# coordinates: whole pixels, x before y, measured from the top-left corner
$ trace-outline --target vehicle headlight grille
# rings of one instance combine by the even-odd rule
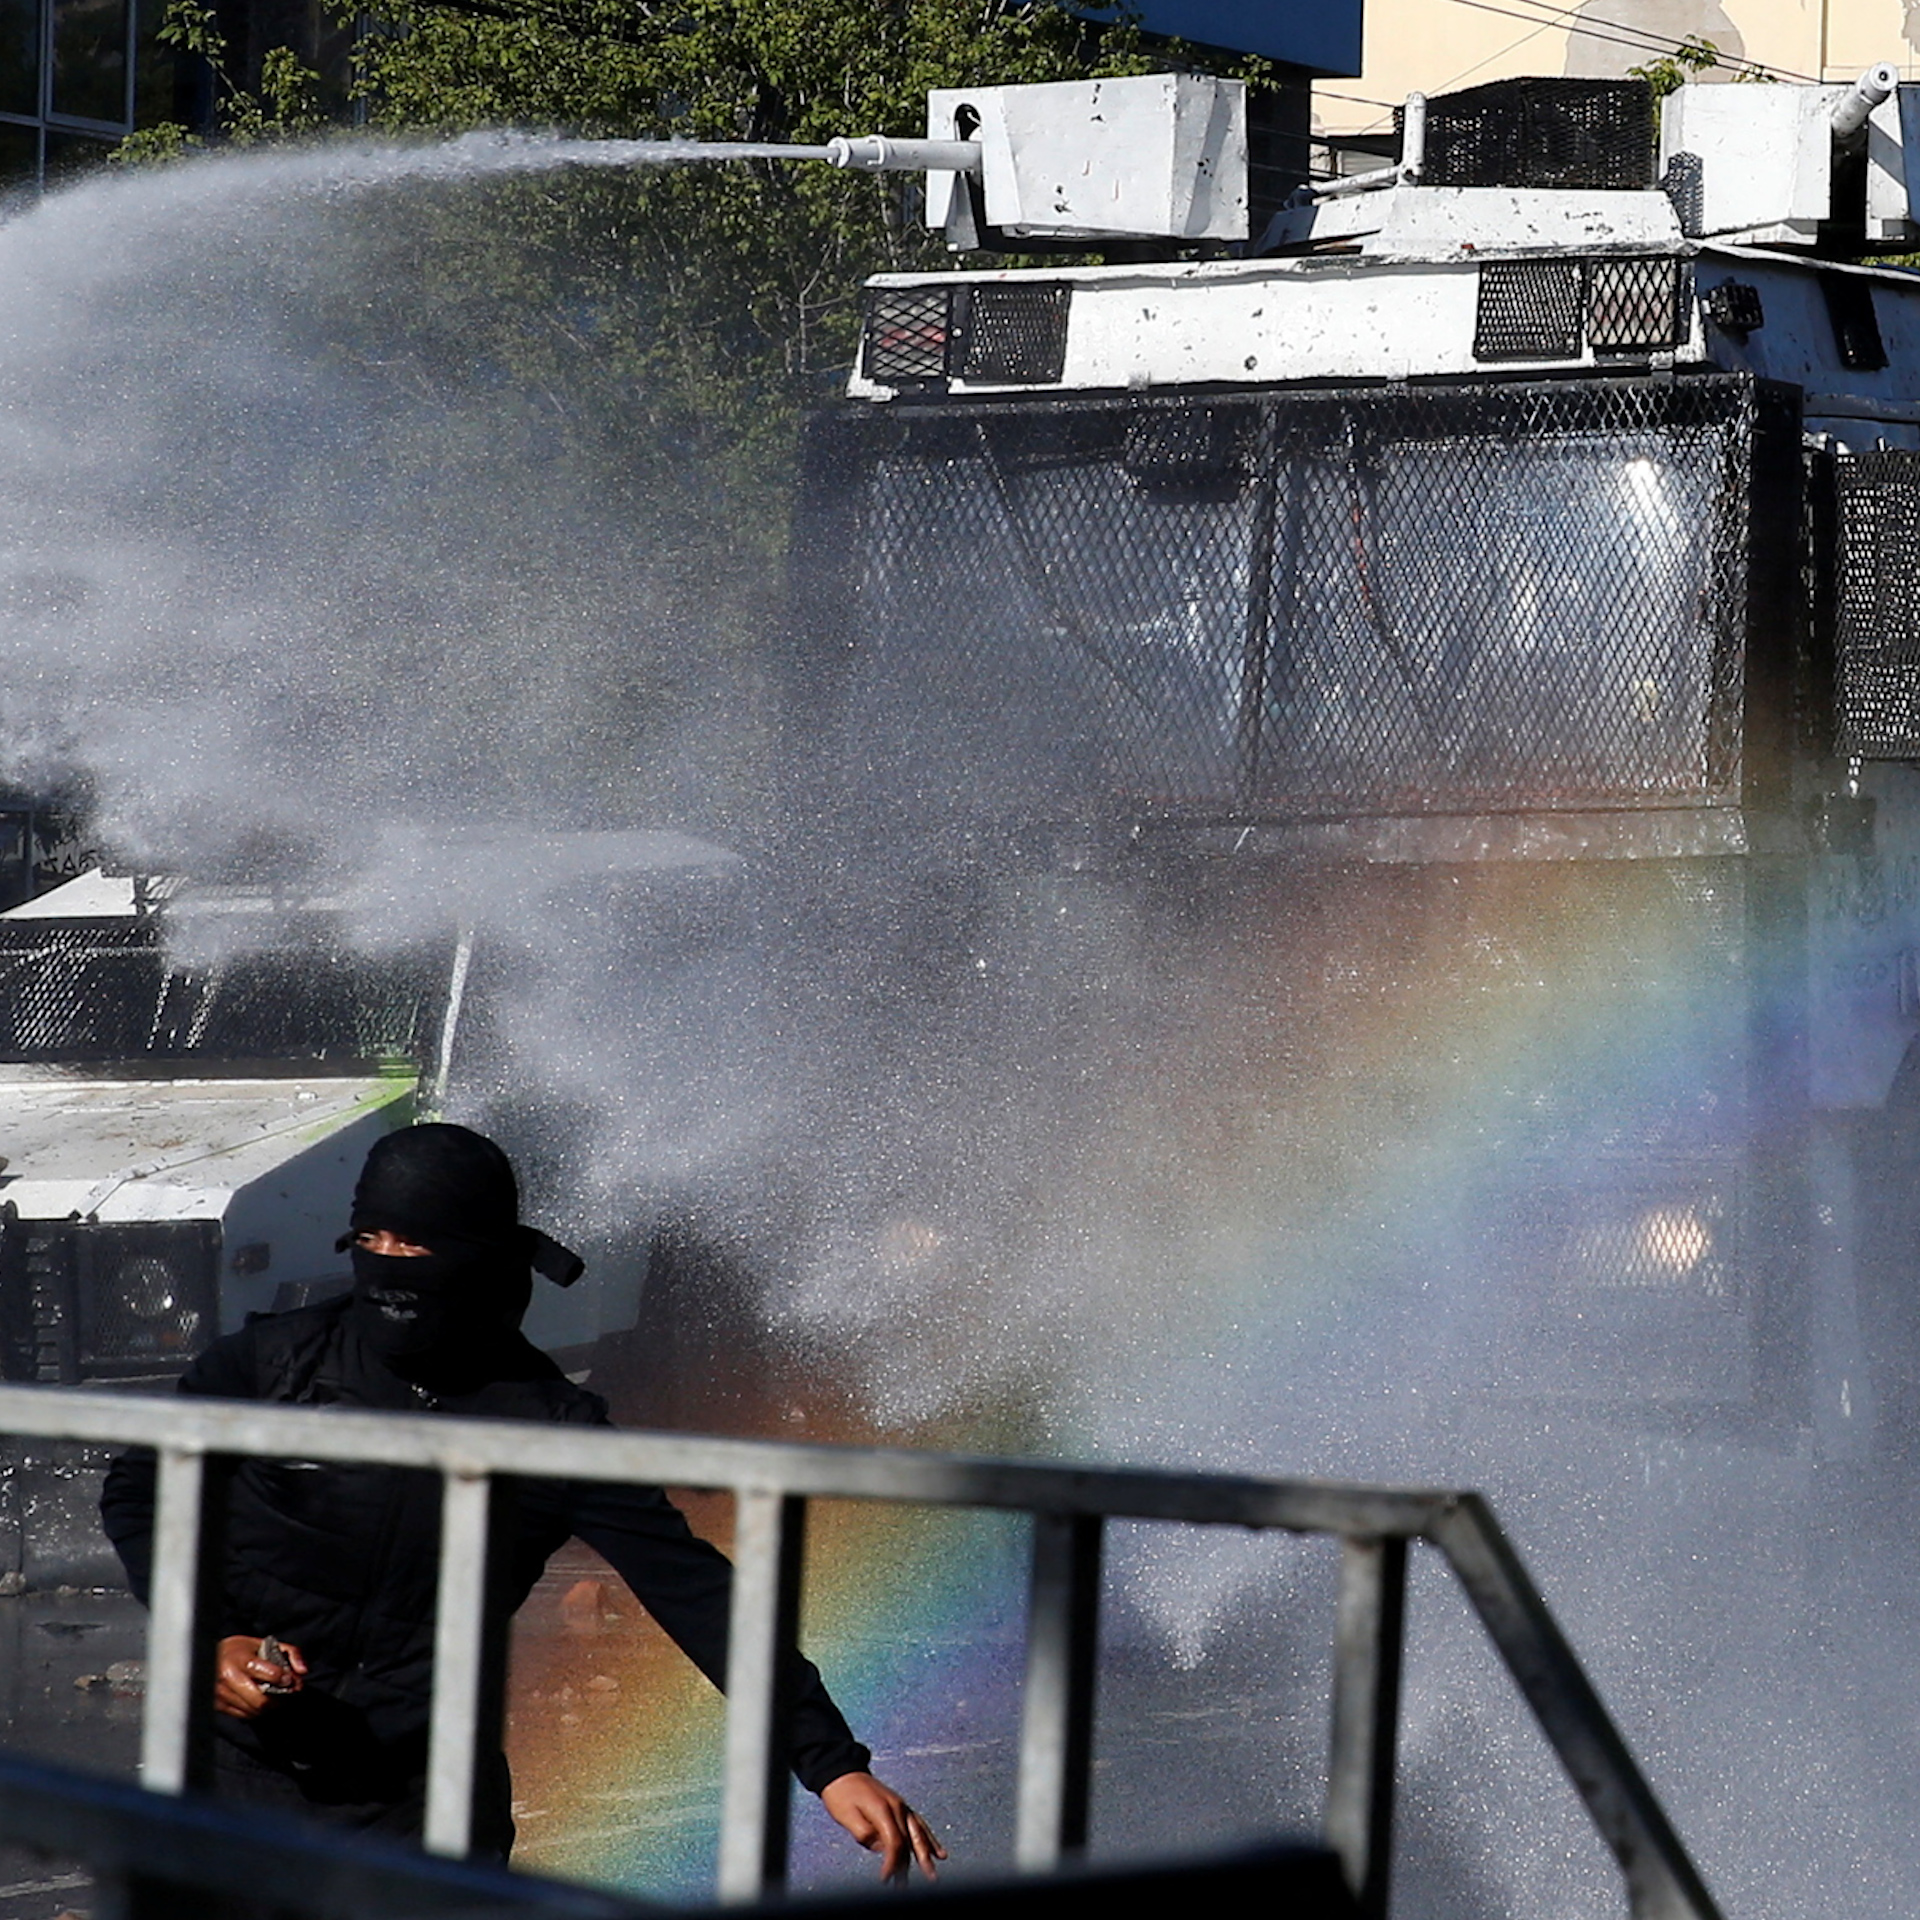
[[[177,1370],[218,1333],[217,1268],[220,1237],[217,1222],[196,1221],[76,1227],[73,1268],[75,1321],[74,1356],[80,1378],[112,1377]]]

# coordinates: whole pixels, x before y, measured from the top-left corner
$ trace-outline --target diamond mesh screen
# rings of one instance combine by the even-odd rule
[[[924,406],[905,416],[835,415],[845,445],[831,484],[856,492],[829,619],[836,657],[851,657],[843,760],[864,790],[920,811],[1083,817],[1120,808],[1287,817],[1695,804],[1737,792],[1755,391],[1744,381],[1717,378],[1669,383],[1613,381],[1212,400]]]
[[[1587,337],[1595,353],[1663,349],[1679,345],[1687,337],[1691,286],[1686,263],[1671,258],[1638,258],[1630,259],[1596,259],[1589,263],[1587,297]]]
[[[1837,744],[1842,754],[1873,759],[1920,759],[1920,453],[1883,450],[1834,460],[1837,501]]]
[[[966,381],[1047,384],[1059,381],[1064,369],[1071,290],[1064,286],[1030,285],[986,285],[959,290],[955,305],[955,323],[959,341],[959,377]]]
[[[0,1059],[110,1059],[190,1053],[233,1059],[418,1057],[430,1043],[446,973],[444,961],[420,955],[375,958],[324,948],[258,953],[203,968],[173,965],[148,922],[32,923],[0,926]]]
[[[871,290],[863,332],[862,375],[877,383],[895,387],[910,387],[944,381],[948,368],[950,291],[945,287],[881,288]]]
[[[1480,268],[1473,356],[1481,361],[1572,359],[1581,353],[1585,262],[1578,260],[1552,259],[1487,263]]]
[[[1423,184],[1453,187],[1513,187],[1642,190],[1654,185],[1656,130],[1652,88],[1646,81],[1521,77],[1430,98],[1427,104]]]

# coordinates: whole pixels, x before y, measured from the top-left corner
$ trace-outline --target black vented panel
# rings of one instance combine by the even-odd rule
[[[1473,355],[1478,361],[1535,361],[1577,358],[1581,352],[1585,263],[1577,258],[1488,262],[1479,271]]]
[[[1920,452],[1882,451],[1835,459],[1837,557],[1836,576],[1837,744],[1841,753],[1867,759],[1920,759]]]
[[[862,376],[880,385],[909,388],[942,383],[948,375],[951,291],[944,287],[880,288],[870,290],[863,333]]]
[[[1653,92],[1647,81],[1522,77],[1433,97],[1427,102],[1423,183],[1430,186],[1643,190],[1654,186],[1656,134]]]
[[[849,672],[842,762],[868,793],[930,818],[954,808],[1029,818],[1131,811],[1302,819],[1567,807],[1655,807],[1732,801],[1740,792],[1755,389],[1736,377],[1681,381],[1577,381],[1267,398],[928,406],[888,418],[839,415],[840,476],[859,495],[844,602],[827,618]]]
[[[1065,286],[1011,284],[963,287],[956,290],[954,318],[958,347],[957,377],[969,382],[1023,384],[1058,383],[1064,370],[1071,289]]]
[[[306,948],[251,956],[206,978],[187,1039],[192,1050],[238,1059],[315,1056],[367,1061],[385,1056],[421,1057],[433,1038],[430,1030],[446,980],[446,967],[437,960],[374,958],[333,950]]]
[[[1828,271],[1817,276],[1830,321],[1836,355],[1847,370],[1876,372],[1889,364],[1876,312],[1871,281],[1862,275]]]
[[[1691,274],[1686,262],[1672,258],[1602,259],[1588,262],[1586,320],[1587,342],[1596,354],[1672,349],[1685,341],[1690,330]]]
[[[1765,325],[1765,310],[1759,288],[1751,283],[1727,281],[1714,286],[1702,297],[1702,309],[1708,321],[1723,330],[1738,336],[1745,336]]]

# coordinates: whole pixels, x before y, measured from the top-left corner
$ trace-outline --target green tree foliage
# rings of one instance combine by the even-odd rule
[[[776,617],[798,422],[839,387],[857,345],[861,283],[869,273],[945,265],[944,243],[920,227],[918,177],[843,173],[817,163],[746,161],[719,165],[597,166],[415,183],[408,206],[410,265],[405,288],[341,292],[343,337],[365,339],[377,307],[378,348],[347,347],[414,394],[486,370],[499,394],[497,430],[528,446],[530,484],[588,489],[601,503],[625,501],[660,566],[662,602],[683,634],[689,609],[745,678],[719,696],[749,710],[757,703],[746,659]],[[1099,29],[1040,0],[468,0],[460,7],[377,0],[370,11],[335,2],[359,24],[348,91],[356,119],[378,136],[422,141],[488,128],[608,138],[824,142],[835,134],[923,132],[928,88],[1130,74],[1187,63],[1182,48],[1147,44],[1127,21]],[[211,63],[223,136],[237,143],[313,138],[320,81],[283,50],[244,85],[202,0],[170,0],[165,37]],[[164,156],[188,144],[183,128],[143,135],[140,157]],[[680,679],[715,683],[706,665]],[[446,415],[473,421],[467,398]]]
[[[1725,56],[1716,42],[1706,36],[1685,36],[1670,53],[1626,69],[1631,76],[1649,81],[1657,99],[1663,98],[1698,76],[1720,70],[1739,83],[1767,83],[1775,77],[1766,68],[1750,61]]]
[[[1680,41],[1672,52],[1627,69],[1628,75],[1650,82],[1657,100],[1674,92],[1696,75],[1713,70],[1720,64],[1720,49],[1712,40],[1698,36],[1687,36]]]
[[[473,0],[458,8],[388,0],[363,11],[350,91],[360,119],[379,132],[407,137],[506,127],[606,137],[822,143],[836,133],[921,132],[928,88],[1145,72],[1181,61],[1181,48],[1147,47],[1125,21],[1098,31],[1053,5],[996,0]],[[518,348],[529,376],[557,396],[573,387],[558,360],[593,357],[629,385],[657,437],[680,450],[722,447],[747,478],[786,451],[795,419],[851,360],[857,335],[860,283],[868,273],[940,265],[945,250],[919,227],[916,178],[843,174],[817,164],[737,162],[503,182],[488,195],[488,220],[463,222],[447,260],[481,287],[551,280],[552,323]],[[250,91],[234,79],[210,9],[197,0],[170,0],[163,38],[206,59],[214,71],[223,134],[236,142],[310,135],[317,123],[318,79],[280,48]],[[182,128],[143,134],[134,155],[167,154],[187,143]]]

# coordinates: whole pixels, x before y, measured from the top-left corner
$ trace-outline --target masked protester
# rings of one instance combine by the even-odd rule
[[[439,1478],[415,1470],[249,1459],[237,1471],[230,1496],[216,1681],[215,1791],[224,1797],[307,1814],[341,1826],[417,1837],[423,1824],[437,1554]],[[203,1352],[179,1382],[180,1392],[218,1398],[608,1425],[605,1402],[571,1382],[519,1332],[536,1272],[564,1287],[583,1271],[578,1258],[521,1221],[513,1166],[496,1144],[465,1128],[432,1122],[397,1131],[374,1146],[356,1188],[347,1236],[355,1281],[350,1294],[289,1313],[257,1317]],[[731,1569],[658,1489],[523,1481],[495,1600],[506,1612],[519,1607],[556,1548],[575,1535],[601,1554],[710,1680],[724,1680]],[[795,1674],[793,1770],[892,1877],[946,1856],[924,1821],[879,1781],[810,1662]],[[149,1595],[156,1473],[151,1452],[132,1451],[108,1470],[102,1518],[138,1598]],[[514,1838],[505,1757],[480,1755],[474,1854],[503,1862]]]

